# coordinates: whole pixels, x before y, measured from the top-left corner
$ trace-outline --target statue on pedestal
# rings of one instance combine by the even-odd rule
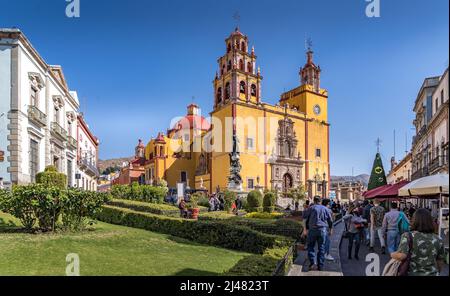
[[[233,149],[231,153],[229,154],[230,160],[230,174],[228,178],[228,189],[231,190],[238,191],[242,191],[242,178],[240,174],[241,169],[242,167],[240,163],[240,154],[238,144],[238,140],[236,135],[233,135]]]

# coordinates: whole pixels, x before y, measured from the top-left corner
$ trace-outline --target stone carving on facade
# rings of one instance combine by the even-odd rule
[[[285,194],[292,188],[298,187],[302,183],[302,178],[301,174],[304,163],[300,154],[297,150],[298,142],[294,128],[294,122],[286,116],[285,118],[279,121],[279,123],[276,141],[276,148],[269,162],[272,168],[272,176],[271,180],[272,188],[276,189],[282,193]]]

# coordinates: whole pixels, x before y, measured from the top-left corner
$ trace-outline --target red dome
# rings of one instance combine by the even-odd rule
[[[211,126],[209,122],[202,116],[196,115],[186,115],[173,126],[172,130],[177,130],[184,129],[188,128],[193,129],[193,128],[200,129],[203,131],[205,131],[209,130]]]

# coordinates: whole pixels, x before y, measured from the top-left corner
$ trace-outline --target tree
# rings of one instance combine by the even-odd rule
[[[377,153],[374,162],[368,186],[368,190],[371,190],[382,186],[387,185],[387,181],[384,168],[383,167],[382,161],[381,157],[379,153]]]

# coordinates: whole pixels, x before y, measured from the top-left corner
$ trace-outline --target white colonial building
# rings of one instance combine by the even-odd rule
[[[448,137],[449,131],[449,90],[448,67],[441,76],[426,78],[420,90],[415,103],[414,110],[416,116],[414,123],[416,130],[416,135],[413,140],[412,151],[412,175],[411,179],[414,180],[424,176],[442,173],[448,173],[449,155],[449,141]]]
[[[82,115],[79,115],[77,119],[77,135],[78,149],[77,158],[78,170],[76,174],[76,186],[83,189],[93,191],[97,191],[97,187],[99,176],[99,172],[97,167],[98,157],[98,151],[99,141],[90,131],[88,126],[83,119]]]
[[[78,128],[79,102],[76,92],[70,91],[63,73],[61,66],[48,65],[33,47],[24,34],[19,29],[0,29],[0,149],[4,154],[4,158],[0,165],[0,177],[5,185],[14,184],[26,184],[34,182],[37,173],[43,171],[48,165],[53,165],[61,172],[68,176],[68,186],[75,186],[76,182],[75,173],[80,170],[77,166],[78,161],[77,154],[79,144],[77,140]]]

